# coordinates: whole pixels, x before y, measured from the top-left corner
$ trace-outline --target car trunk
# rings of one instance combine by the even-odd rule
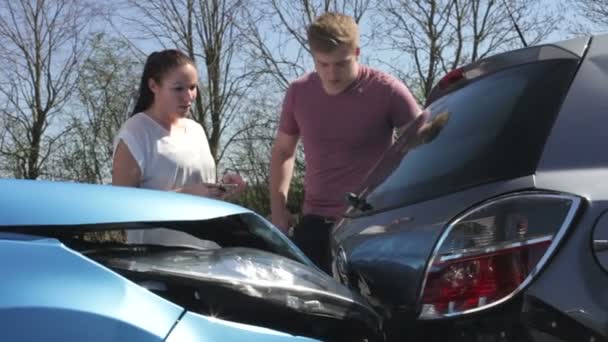
[[[425,113],[407,130],[385,154],[370,173],[355,196],[351,196],[352,205],[332,232],[332,251],[334,258],[334,271],[343,283],[362,294],[393,328],[404,330],[417,320],[421,311],[421,293],[427,265],[434,249],[446,228],[460,213],[494,196],[511,192],[534,188],[534,175],[548,135],[579,64],[586,42],[582,40],[575,44],[582,49],[575,53],[556,46],[537,47],[497,56],[457,70],[441,82],[431,94]],[[449,321],[441,324],[451,325]]]

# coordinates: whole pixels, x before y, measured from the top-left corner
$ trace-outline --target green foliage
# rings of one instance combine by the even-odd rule
[[[250,209],[268,218],[270,214],[270,203],[268,182],[265,183],[260,183],[248,184],[248,187],[244,193],[232,201],[235,203]],[[303,177],[294,177],[291,185],[287,207],[294,214],[299,215],[302,207],[304,196]]]
[[[63,178],[93,183],[101,183],[108,182],[110,178],[111,159],[113,151],[113,139],[121,125],[128,117],[137,89],[141,63],[133,54],[128,41],[110,37],[100,32],[91,39],[92,52],[84,61],[80,70],[77,88],[77,102],[76,107],[81,109],[70,117],[72,132],[70,136],[70,142],[63,151],[63,158],[59,163]]]

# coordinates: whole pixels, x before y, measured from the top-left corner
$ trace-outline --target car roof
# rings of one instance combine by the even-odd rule
[[[54,226],[87,225],[110,223],[189,221],[204,220],[238,214],[251,213],[248,209],[229,203],[217,200],[167,191],[150,190],[118,186],[33,180],[0,179],[0,227],[31,226]]]

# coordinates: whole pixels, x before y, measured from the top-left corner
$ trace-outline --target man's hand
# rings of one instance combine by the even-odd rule
[[[284,234],[288,235],[289,228],[293,226],[295,222],[293,217],[291,213],[290,213],[288,209],[283,207],[282,209],[277,210],[273,210],[271,214],[271,222],[281,230]]]

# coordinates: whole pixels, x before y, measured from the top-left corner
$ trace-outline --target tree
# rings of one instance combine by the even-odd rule
[[[466,64],[499,52],[523,46],[521,38],[518,34],[516,27],[520,30],[527,44],[536,44],[548,36],[557,26],[559,17],[547,9],[542,0],[501,0],[497,1],[477,0],[387,0],[379,1],[375,21],[376,33],[388,37],[386,48],[403,60],[411,60],[410,65],[405,67],[402,63],[394,63],[389,67],[408,84],[421,101],[426,97],[440,76],[461,65]]]
[[[277,107],[271,96],[260,96],[252,102],[250,107],[241,118],[240,127],[246,127],[243,134],[235,139],[233,152],[228,157],[226,161],[227,169],[238,172],[246,178],[249,184],[245,193],[238,199],[238,203],[264,215],[270,215],[269,178],[269,158],[274,139],[274,128],[277,124]],[[300,153],[300,157],[296,161],[294,177],[291,186],[289,199],[287,205],[292,212],[299,212],[302,205],[303,195],[303,179],[304,163]]]
[[[285,90],[291,80],[303,74],[312,67],[312,61],[307,43],[306,29],[318,15],[328,11],[335,11],[351,15],[360,23],[370,6],[371,0],[299,0],[295,1],[267,0],[258,0],[258,6],[247,9],[247,18],[241,26],[241,30],[246,32],[245,37],[248,42],[249,63],[253,66],[257,74],[263,75],[275,83],[281,93]]]
[[[0,44],[3,48],[0,52],[0,99],[4,104],[1,112],[0,143],[0,161],[15,177],[34,179],[45,174],[45,166],[62,137],[70,130],[61,120],[64,116],[62,112],[76,85],[79,60],[86,51],[86,40],[87,30],[94,17],[94,6],[83,1],[75,0],[17,0],[1,2],[0,7]]]
[[[92,40],[91,44],[93,53],[83,61],[77,86],[77,112],[73,114],[70,121],[72,130],[66,137],[67,142],[64,146],[59,163],[61,177],[90,183],[108,183],[111,178],[111,160],[113,153],[113,140],[120,127],[128,118],[135,100],[142,62],[135,57],[130,47],[130,43],[122,39],[109,37],[105,34],[99,33]]]
[[[581,16],[577,19],[575,30],[578,34],[582,31],[586,32],[593,31],[596,29],[600,29],[604,30],[608,25],[608,0],[569,0],[570,4],[577,9]],[[585,21],[592,25],[581,25],[581,21]],[[584,27],[586,26],[592,26],[590,27]]]

